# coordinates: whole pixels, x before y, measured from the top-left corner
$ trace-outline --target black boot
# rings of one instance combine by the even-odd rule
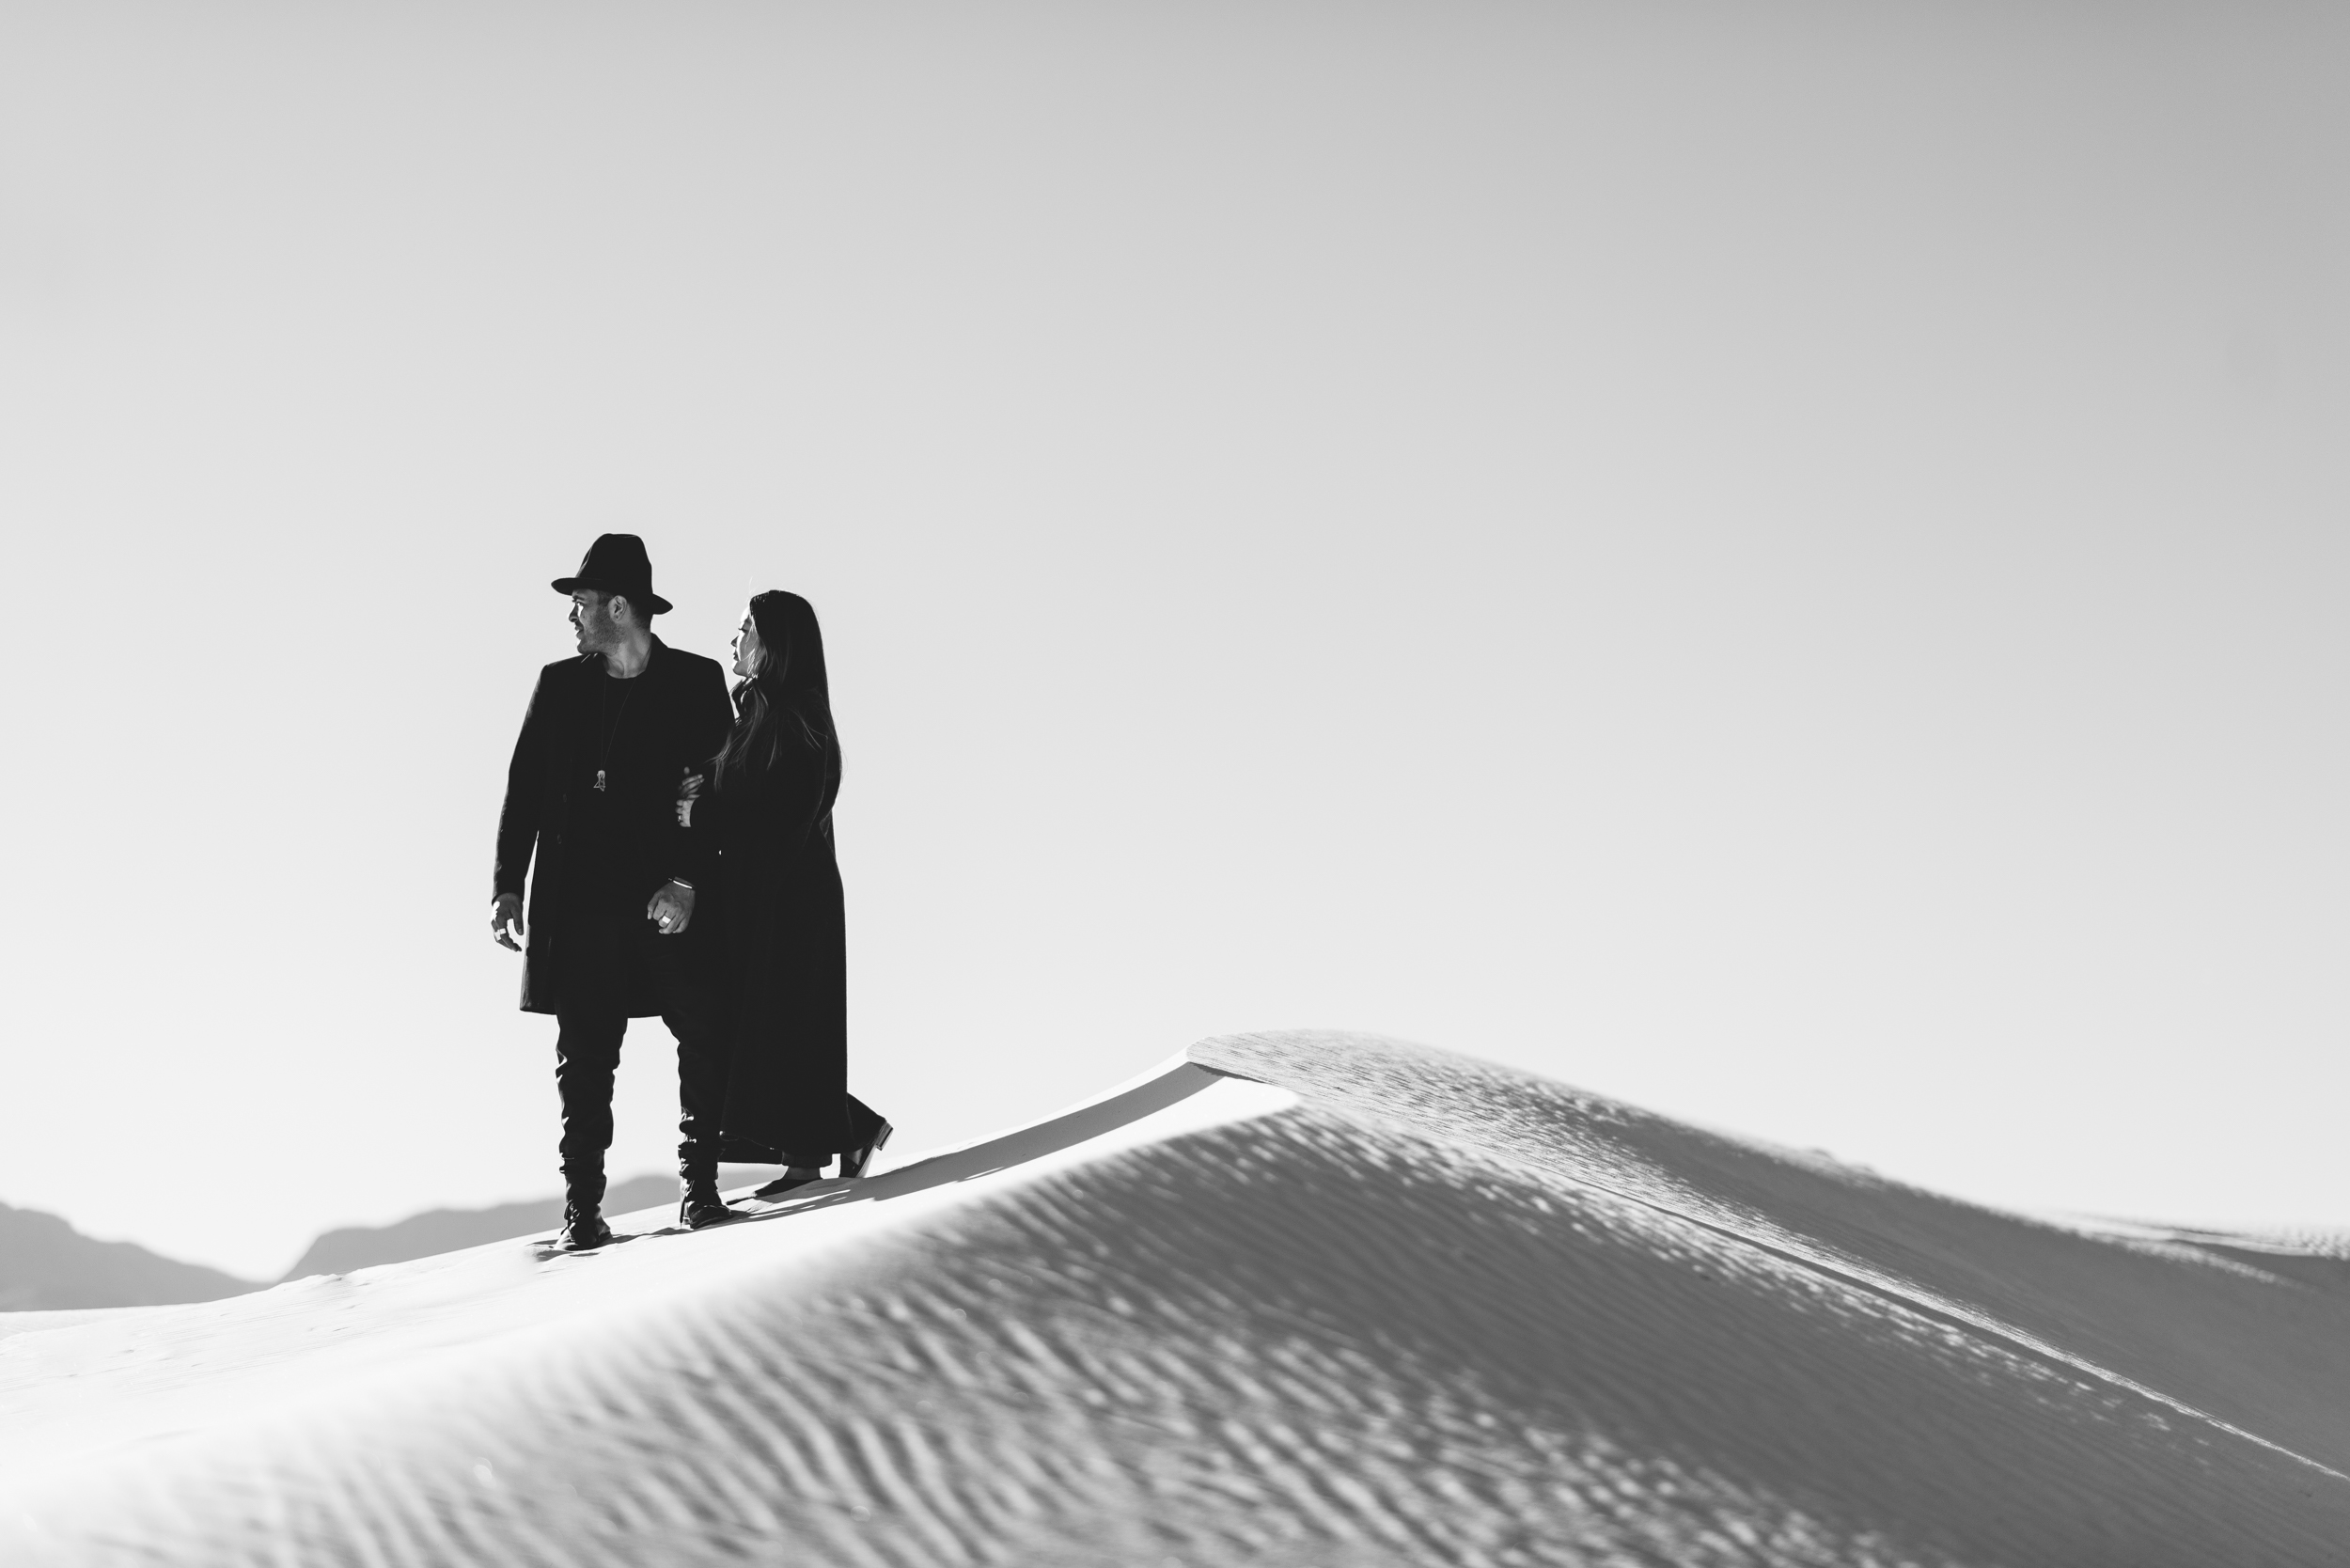
[[[601,1215],[600,1208],[606,1185],[600,1156],[592,1162],[575,1157],[565,1163],[566,1210],[560,1243],[566,1250],[586,1250],[603,1246],[613,1240],[613,1233]]]
[[[581,1202],[568,1202],[559,1244],[563,1249],[571,1251],[592,1250],[614,1241],[614,1233],[601,1216],[599,1205],[594,1201]]]
[[[697,1158],[681,1161],[680,1174],[682,1189],[679,1216],[681,1223],[693,1230],[704,1229],[735,1217],[726,1206],[717,1189],[714,1162],[705,1163]]]

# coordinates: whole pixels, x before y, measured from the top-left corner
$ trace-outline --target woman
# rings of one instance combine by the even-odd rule
[[[838,1153],[841,1177],[861,1176],[893,1129],[846,1090],[844,904],[830,818],[841,774],[820,632],[812,605],[797,594],[771,589],[751,599],[734,641],[736,724],[706,776],[689,778],[678,806],[679,822],[694,833],[715,835],[720,846],[714,911],[724,970],[716,987],[731,1021],[716,1137],[706,1124],[691,1136],[681,1218],[696,1228],[729,1217],[714,1185],[716,1159],[784,1165],[786,1172],[757,1194],[769,1198],[820,1178],[822,1167]],[[719,1098],[714,1074],[705,1073],[705,1105],[688,1106],[688,1123],[710,1119],[708,1100]]]

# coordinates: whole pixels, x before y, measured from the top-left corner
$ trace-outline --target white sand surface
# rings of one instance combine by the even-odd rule
[[[2350,1562],[2350,1272],[2332,1240],[2060,1225],[1964,1205],[1818,1159],[1734,1140],[1521,1074],[1366,1036],[1294,1033],[1224,1038],[1064,1117],[851,1183],[811,1186],[739,1225],[685,1234],[653,1212],[621,1221],[629,1240],[589,1256],[513,1242],[197,1306],[0,1317],[0,1562],[208,1564],[1935,1564],[2231,1568]]]

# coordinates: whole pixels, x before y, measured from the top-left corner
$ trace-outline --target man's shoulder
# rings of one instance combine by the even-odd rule
[[[595,656],[575,654],[542,666],[538,676],[538,683],[541,688],[564,682],[585,679],[588,666],[596,662]]]
[[[683,683],[699,683],[714,680],[723,686],[725,678],[723,668],[716,660],[679,649],[664,642],[665,664],[668,665],[672,678]]]

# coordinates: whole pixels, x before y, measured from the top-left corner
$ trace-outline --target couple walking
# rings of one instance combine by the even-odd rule
[[[576,573],[551,585],[569,598],[579,654],[541,669],[510,762],[494,867],[493,935],[525,955],[522,1009],[556,1016],[566,1247],[598,1247],[613,1236],[601,1215],[615,1073],[629,1019],[659,1015],[679,1042],[681,1219],[697,1230],[730,1217],[715,1185],[719,1160],[784,1166],[762,1198],[814,1181],[837,1154],[842,1177],[861,1175],[892,1129],[846,1090],[844,905],[829,819],[841,770],[818,620],[805,598],[773,589],[751,599],[734,641],[732,704],[717,662],[666,647],[650,628],[672,605],[652,591],[650,560],[637,536],[607,533],[594,542]],[[523,883],[535,851],[527,921]]]

